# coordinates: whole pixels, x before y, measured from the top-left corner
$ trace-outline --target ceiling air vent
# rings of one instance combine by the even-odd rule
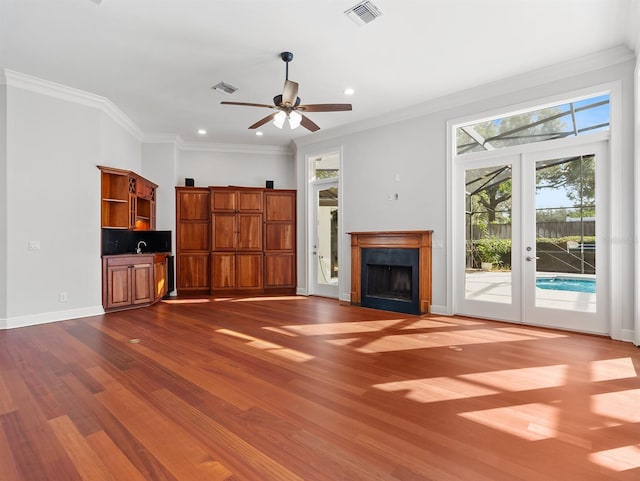
[[[219,90],[220,90],[228,94],[232,94],[238,90],[238,88],[233,86],[230,84],[223,82],[219,82],[219,83],[213,86],[212,89]]]
[[[361,2],[344,12],[350,19],[360,26],[370,23],[378,17],[382,15],[382,11],[369,0],[366,0]]]

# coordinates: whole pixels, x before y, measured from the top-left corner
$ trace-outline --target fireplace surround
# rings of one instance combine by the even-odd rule
[[[417,314],[430,312],[431,298],[431,231],[382,231],[378,232],[350,232],[351,239],[351,304],[406,313]]]

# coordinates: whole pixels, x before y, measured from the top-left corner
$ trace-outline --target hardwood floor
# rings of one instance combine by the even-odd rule
[[[597,337],[473,319],[435,316],[410,316],[343,305],[334,300],[301,297],[263,298],[238,299],[179,299],[148,308],[0,332],[0,477],[1,481],[74,480],[163,481],[347,481],[392,480],[397,481],[640,480],[640,350],[632,345]]]

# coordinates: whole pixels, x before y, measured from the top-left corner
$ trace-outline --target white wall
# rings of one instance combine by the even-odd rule
[[[158,185],[156,193],[156,230],[171,230],[175,233],[175,187],[177,179],[177,149],[175,143],[144,143],[142,146],[142,164],[141,175]],[[171,245],[175,246],[175,242]]]
[[[7,258],[7,294],[6,313],[0,327],[14,327],[102,313],[101,296],[100,225],[100,175],[96,165],[104,164],[127,169],[141,167],[140,142],[98,107],[56,96],[9,84],[7,88],[7,160],[6,177],[7,215],[6,228],[8,233]],[[39,250],[28,250],[30,240],[39,243]],[[58,297],[61,292],[67,293],[68,300],[62,303]]]
[[[622,170],[618,187],[627,206],[634,205],[633,174],[633,71],[635,63],[627,54],[621,62],[598,57],[599,65],[591,58],[569,64],[467,91],[423,105],[423,113],[413,113],[412,118],[358,131],[354,125],[345,136],[329,132],[322,137],[306,137],[297,142],[298,198],[307,198],[308,183],[304,172],[307,157],[322,152],[343,148],[343,170],[341,174],[343,234],[340,255],[340,266],[350,266],[349,231],[403,230],[420,229],[433,230],[434,243],[441,242],[447,247],[447,177],[446,122],[450,120],[503,108],[507,110],[518,104],[562,94],[604,83],[621,80],[623,90],[621,124],[618,133]],[[448,270],[447,249],[435,247],[433,251],[433,311],[444,312],[449,310],[447,284],[451,274]],[[633,330],[633,272],[631,262],[615,267],[625,289],[624,298],[628,301],[622,308],[620,321],[624,330]],[[626,209],[621,214],[621,231],[612,233],[613,239],[623,247],[623,258],[633,259],[633,209]],[[298,266],[306,266],[307,250],[305,239],[306,212],[304,208],[299,209],[298,246]],[[340,298],[349,301],[351,276],[349,270],[342,267],[340,281]],[[307,288],[306,272],[299,267],[298,292],[305,292]],[[400,200],[389,201],[387,195],[397,193]],[[399,112],[398,118],[410,116]],[[397,173],[400,181],[394,181]]]
[[[163,143],[144,143],[142,147],[142,168],[141,175],[158,185],[156,192],[156,230],[170,230],[172,239],[172,251],[175,255],[176,237],[175,208],[175,187],[177,180],[177,148],[175,142],[167,142]],[[174,286],[176,285],[174,269]]]
[[[223,186],[227,185],[251,187],[265,187],[265,180],[273,180],[276,189],[296,189],[295,170],[295,157],[292,151],[286,149],[264,148],[261,152],[249,151],[235,151],[205,150],[204,145],[202,150],[180,150],[178,164],[178,185],[184,185],[184,178],[194,178],[196,186]]]
[[[7,187],[6,176],[7,154],[6,130],[7,108],[6,96],[7,92],[4,76],[0,80],[0,325],[6,317],[7,287],[7,226],[6,222],[7,216]]]

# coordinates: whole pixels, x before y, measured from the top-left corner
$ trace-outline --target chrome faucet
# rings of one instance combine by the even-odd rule
[[[141,244],[145,246],[146,247],[147,245],[145,241],[144,240],[140,240],[137,245],[136,252],[137,254],[141,254],[142,253]]]

